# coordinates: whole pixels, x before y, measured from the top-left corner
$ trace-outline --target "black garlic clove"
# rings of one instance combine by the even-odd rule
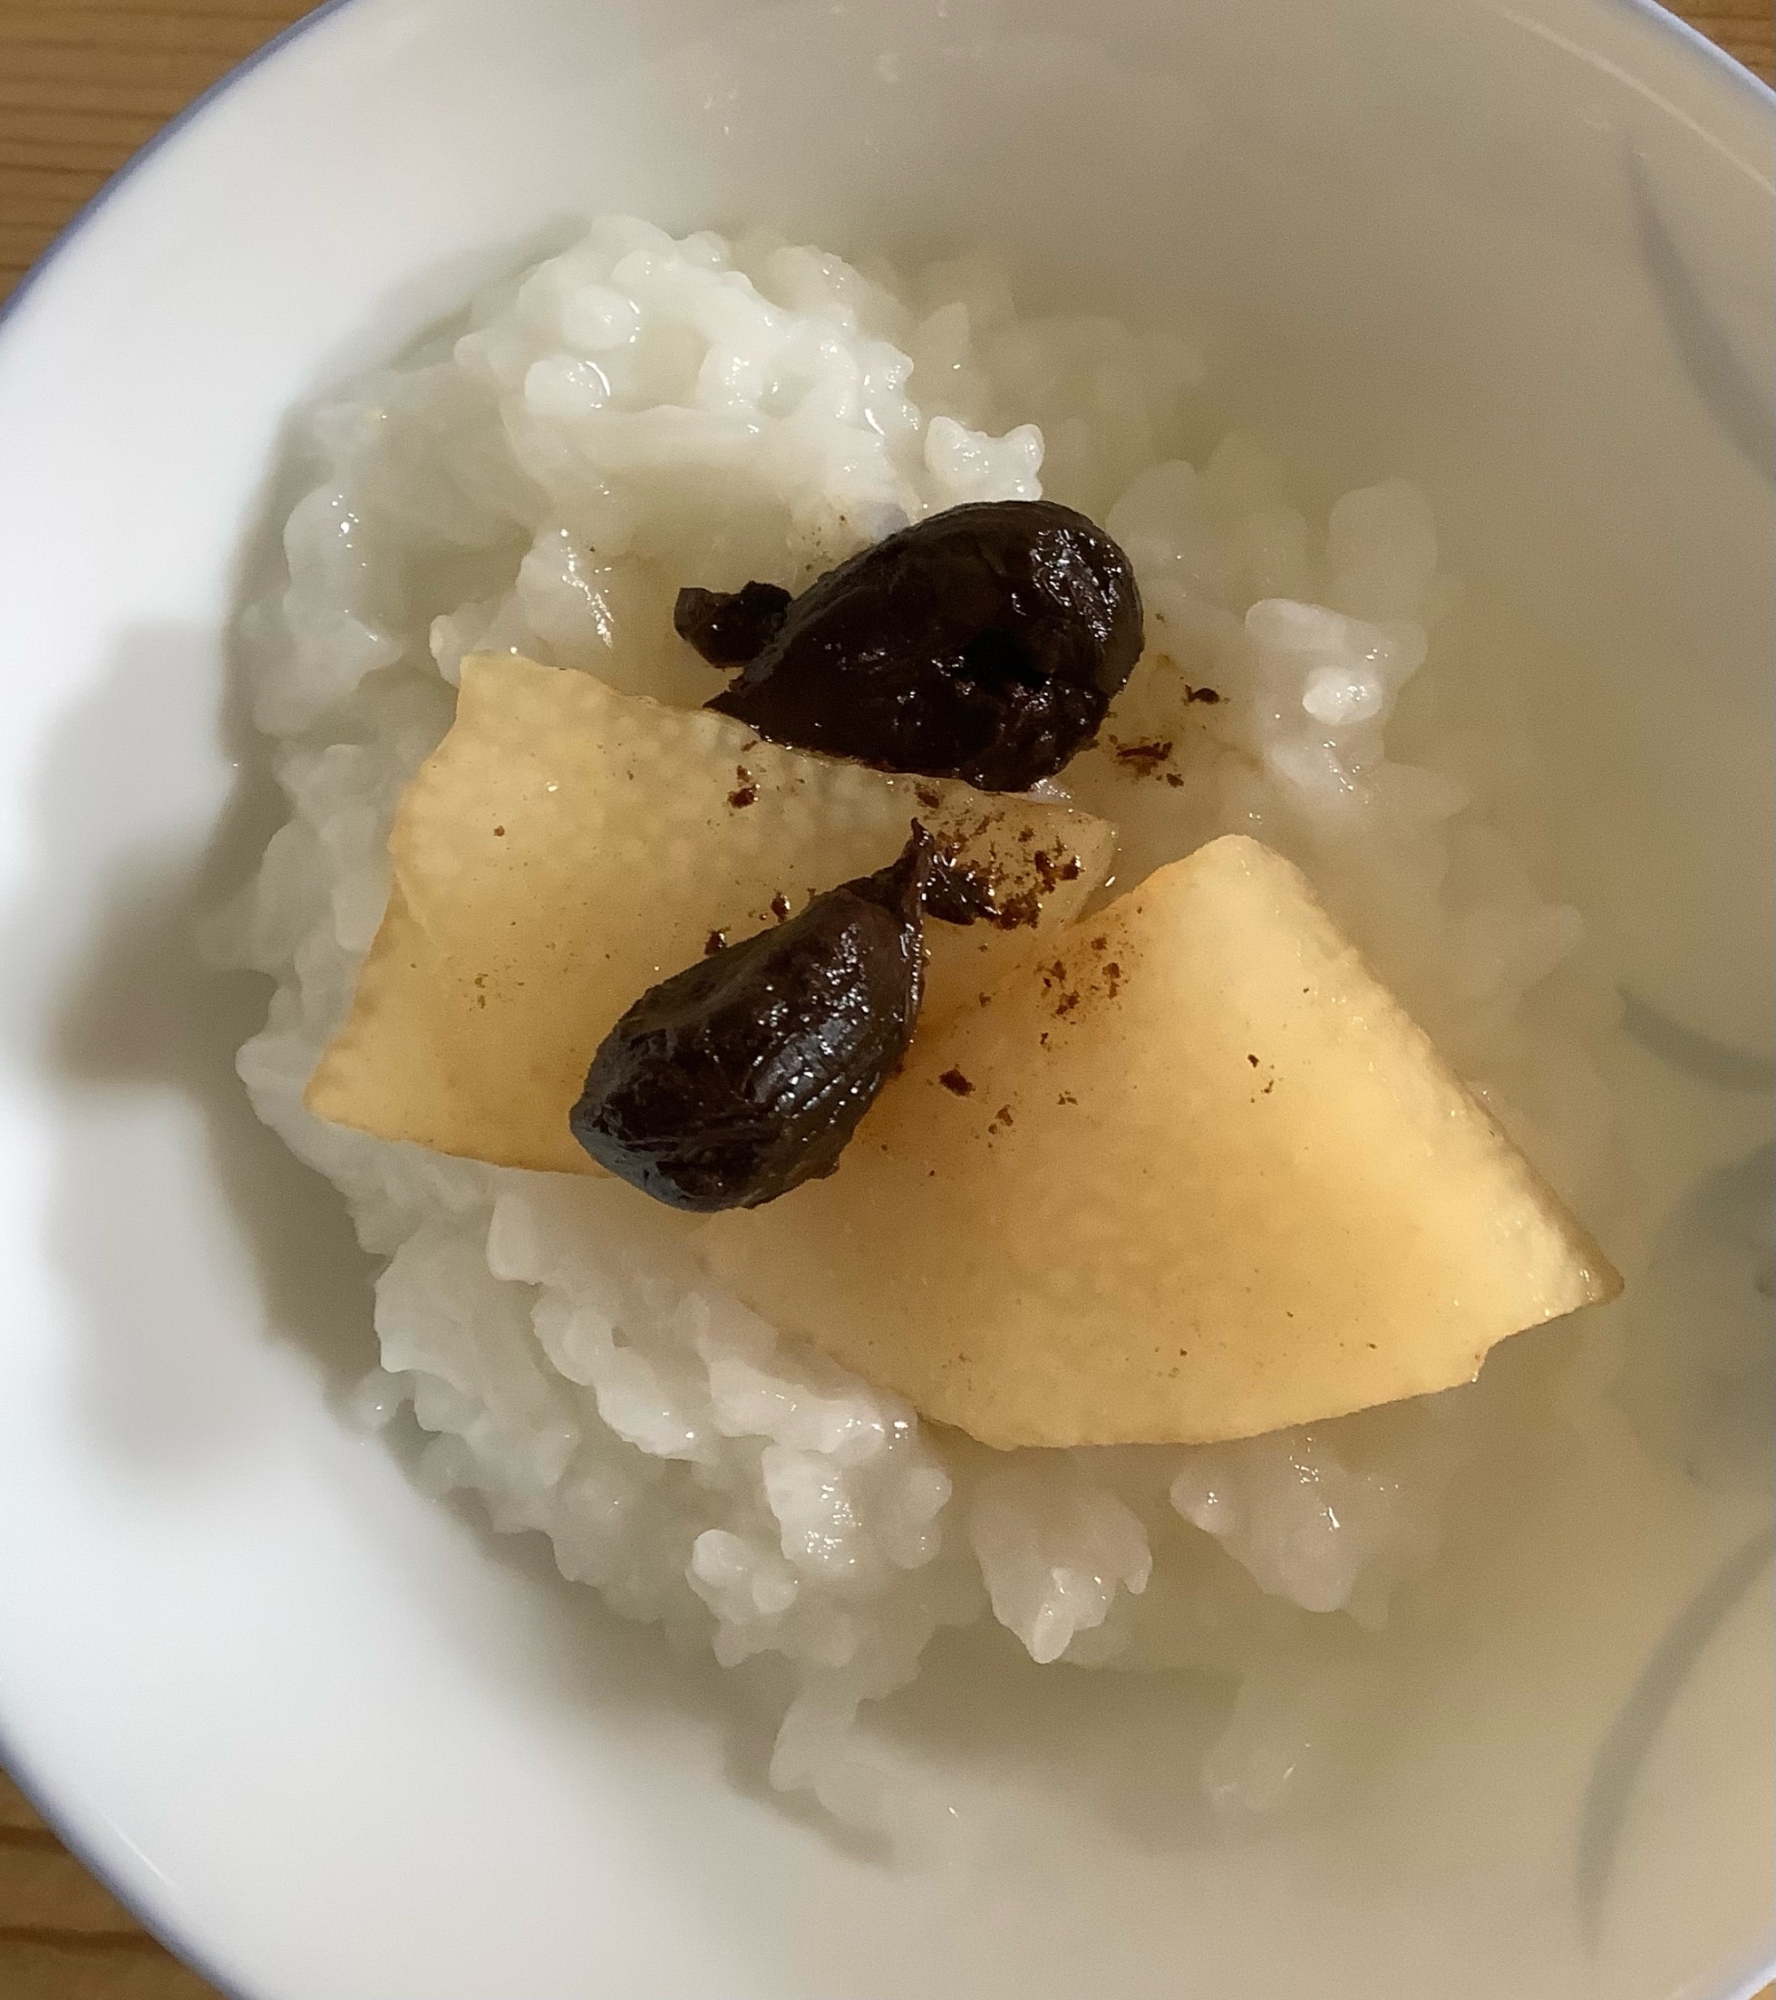
[[[677,629],[716,664],[744,663],[734,683],[706,705],[743,722],[771,741],[906,772],[960,778],[986,790],[1022,791],[1055,772],[1090,742],[1141,653],[1144,639],[1142,605],[1132,570],[1119,545],[1086,517],[1050,501],[961,505],[921,521],[853,557],[785,604],[780,592],[743,613],[744,591],[729,599],[698,592],[680,593]]]
[[[924,977],[922,898],[934,861],[931,838],[918,827],[895,864],[817,896],[799,915],[710,956],[652,988],[622,1017],[597,1050],[569,1122],[575,1138],[594,1160],[641,1191],[675,1208],[698,1211],[757,1206],[832,1171],[861,1118],[904,1057],[917,1019]]]
[[[790,592],[776,585],[749,581],[739,592],[727,593],[695,588],[681,589],[675,602],[674,625],[678,634],[714,666],[738,667],[754,659],[780,631],[792,601]]]

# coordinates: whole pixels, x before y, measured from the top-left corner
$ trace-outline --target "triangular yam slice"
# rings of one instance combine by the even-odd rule
[[[1168,868],[1061,938],[1041,966],[1015,971],[990,1000],[921,1040],[861,1126],[836,1174],[756,1211],[715,1217],[701,1240],[715,1268],[755,1309],[927,1414],[996,1447],[1204,1441],[1243,1437],[1467,1382],[1499,1339],[1619,1291],[1618,1275],[1336,929],[1295,867],[1248,837],[1224,837]]]
[[[1041,949],[1108,873],[1115,837],[1106,823],[1060,806],[982,794],[961,783],[891,775],[766,744],[734,720],[618,693],[594,677],[491,654],[465,660],[455,724],[403,796],[389,843],[394,875],[387,914],[360,973],[351,1013],[311,1078],[304,1102],[315,1115],[386,1138],[412,1140],[439,1151],[523,1168],[597,1173],[566,1124],[593,1052],[614,1022],[650,985],[696,961],[716,933],[738,942],[824,889],[891,862],[917,817],[992,881],[1002,905],[1023,900],[1039,921],[1032,927],[928,925],[927,1021],[938,1021]]]

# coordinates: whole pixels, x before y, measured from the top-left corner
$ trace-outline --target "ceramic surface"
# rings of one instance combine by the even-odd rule
[[[805,2000],[1113,1994],[1177,2000],[1727,2000],[1771,1960],[1770,1254],[1772,98],[1653,11],[1599,1],[821,0],[356,0],[330,8],[210,101],[76,229],[0,329],[0,571],[7,581],[0,791],[0,1717],[8,1754],[82,1851],[163,1931],[250,2000]],[[1572,1457],[1475,1498],[1360,1796],[1276,1828],[1216,1829],[1195,1801],[1193,1764],[1220,1711],[1187,1685],[1024,1677],[982,1699],[957,1660],[910,1704],[907,1727],[955,1793],[962,1830],[948,1862],[903,1873],[835,1844],[763,1785],[768,1726],[719,1675],[610,1620],[536,1556],[423,1499],[385,1445],[352,1433],[339,1400],[370,1356],[368,1275],[336,1202],[252,1122],[229,1065],[264,996],[201,969],[193,925],[243,874],[272,820],[231,679],[230,617],[275,563],[286,414],[590,211],[621,206],[683,227],[767,219],[839,249],[997,242],[1036,299],[1175,319],[1201,339],[1232,416],[1291,440],[1325,488],[1401,471],[1431,490],[1480,656],[1510,660],[1548,772],[1546,864],[1619,966],[1629,1011],[1609,1056],[1629,1146],[1664,1221],[1606,1423],[1575,1428]]]

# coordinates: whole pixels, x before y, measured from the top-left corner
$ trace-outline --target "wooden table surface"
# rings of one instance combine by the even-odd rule
[[[0,0],[0,300],[67,219],[132,152],[219,75],[308,9],[289,0]],[[0,2000],[202,2000],[212,1991],[165,1952],[65,1852],[0,1772]],[[1776,81],[1776,37],[1770,0],[1691,0],[1675,9],[1767,80]]]

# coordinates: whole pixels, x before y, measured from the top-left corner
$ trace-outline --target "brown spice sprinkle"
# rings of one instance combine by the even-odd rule
[[[1247,1057],[1248,1063],[1255,1068],[1259,1066],[1260,1058],[1255,1054],[1249,1053]]]
[[[934,868],[925,895],[925,912],[940,921],[963,925],[984,921],[1006,930],[1035,925],[1041,916],[1041,899],[1035,888],[1002,902],[998,901],[1000,884],[990,872],[957,864],[955,846],[946,844],[938,849],[939,866]]]
[[[1104,967],[1107,997],[1113,1000],[1118,994],[1123,975],[1119,962],[1111,961]]]
[[[989,1132],[1000,1127],[1008,1129],[1014,1124],[1013,1113],[1007,1104],[999,1108],[989,1126]]]
[[[1060,1106],[1076,1105],[1079,1101],[1073,1093],[1064,1091],[1059,1094],[1057,1102]]]
[[[1169,771],[1164,774],[1166,783],[1173,788],[1182,788],[1185,781],[1182,775],[1175,771]]]
[[[781,891],[771,898],[770,908],[773,915],[779,923],[787,920],[791,912],[791,905],[788,899]]]
[[[1106,935],[1101,934],[1090,941],[1090,947],[1093,951],[1101,952],[1107,949],[1108,940]]]
[[[1058,860],[1045,850],[1038,850],[1031,855],[1032,866],[1038,878],[1042,894],[1051,894],[1059,882],[1077,880],[1083,870],[1077,855],[1070,855]]]
[[[927,810],[936,810],[942,803],[941,795],[935,786],[920,784],[915,786],[915,797]]]
[[[748,807],[755,802],[757,795],[756,788],[749,784],[739,787],[728,795],[728,803],[730,807],[738,809]]]
[[[1152,774],[1171,757],[1174,746],[1172,739],[1155,739],[1146,742],[1115,745],[1114,754],[1118,761],[1133,768],[1140,775]]]
[[[1187,703],[1198,703],[1208,705],[1218,705],[1222,699],[1219,692],[1211,687],[1193,687],[1186,683],[1184,691]]]
[[[1076,990],[1063,995],[1056,1005],[1055,1013],[1057,1018],[1063,1018],[1078,1007],[1080,1000],[1080,995]]]
[[[712,930],[705,941],[704,956],[711,957],[725,949],[727,944],[725,933],[720,930]]]
[[[971,1095],[975,1087],[972,1081],[958,1069],[952,1068],[940,1075],[938,1081],[948,1090],[961,1098]]]

